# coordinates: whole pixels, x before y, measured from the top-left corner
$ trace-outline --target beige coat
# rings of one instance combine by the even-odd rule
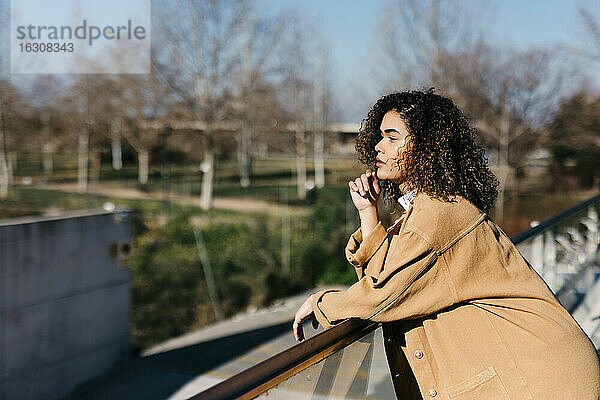
[[[383,322],[386,353],[398,398],[473,399],[600,399],[600,365],[594,346],[569,313],[563,308],[545,283],[521,255],[508,237],[489,216],[461,196],[453,203],[441,201],[420,192],[402,217],[387,230],[380,223],[363,239],[360,228],[353,233],[346,248],[347,260],[355,267],[359,280],[346,291],[324,290],[316,294],[313,306],[317,320],[326,328],[349,317]]]

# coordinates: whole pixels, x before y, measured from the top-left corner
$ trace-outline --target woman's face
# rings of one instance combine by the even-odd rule
[[[384,115],[380,128],[382,139],[376,144],[375,149],[377,152],[377,177],[380,179],[393,181],[399,184],[403,183],[406,179],[406,172],[403,164],[401,161],[405,155],[409,138],[409,134],[403,119],[398,112],[391,110]]]

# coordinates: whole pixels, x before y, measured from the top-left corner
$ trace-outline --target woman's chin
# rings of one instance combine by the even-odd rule
[[[382,169],[377,169],[376,174],[377,178],[380,180],[388,180],[389,178],[386,174]]]

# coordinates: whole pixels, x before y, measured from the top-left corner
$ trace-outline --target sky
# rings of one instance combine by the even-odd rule
[[[329,50],[331,84],[335,93],[342,98],[351,98],[356,94],[350,89],[365,81],[365,60],[374,42],[374,32],[381,17],[385,12],[389,0],[255,0],[259,9],[266,13],[271,13],[292,8],[296,9],[313,26],[317,36],[322,38]],[[492,42],[522,49],[537,46],[551,47],[558,45],[570,45],[582,43],[584,36],[583,28],[578,11],[579,7],[587,8],[600,22],[600,0],[460,0],[461,5],[483,8],[487,14],[486,23],[486,32]],[[361,119],[355,109],[352,114],[341,115],[345,123]],[[0,0],[0,6],[6,9],[10,0]],[[3,27],[3,37],[7,27]],[[60,0],[76,2],[78,0]],[[459,3],[459,0],[449,1]]]
[[[560,43],[567,43],[579,40],[582,33],[581,25],[577,9],[582,6],[590,10],[600,19],[600,1],[549,0],[461,0],[462,3],[480,4],[484,1],[492,16],[489,33],[493,40],[523,48]],[[355,72],[353,60],[365,53],[372,40],[372,32],[388,1],[384,0],[259,0],[260,6],[273,10],[281,10],[294,7],[305,17],[321,27],[325,38],[329,44],[338,68],[345,77]]]
[[[388,0],[302,0],[259,0],[260,6],[272,12],[295,7],[303,17],[313,22],[320,29],[325,41],[330,48],[332,73],[334,90],[344,96],[352,96],[343,90],[364,76],[364,64],[359,61],[365,57],[373,42],[374,30],[386,8]],[[578,10],[581,6],[589,10],[600,22],[600,1],[550,0],[461,0],[462,5],[484,6],[487,13],[486,30],[492,42],[520,49],[535,47],[546,47],[550,48],[559,45],[569,46],[581,42],[585,36]],[[357,119],[358,115],[342,115],[347,120]]]

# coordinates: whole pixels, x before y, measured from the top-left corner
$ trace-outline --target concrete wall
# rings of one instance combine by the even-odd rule
[[[105,371],[120,358],[127,355],[129,347],[130,272],[128,266],[130,259],[127,251],[130,244],[130,214],[126,212],[101,212],[72,213],[50,218],[28,218],[0,221],[0,399],[56,399],[65,395],[81,383]]]

